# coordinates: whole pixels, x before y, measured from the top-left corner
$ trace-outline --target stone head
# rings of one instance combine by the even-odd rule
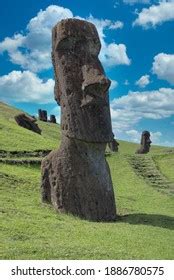
[[[143,149],[147,152],[149,152],[151,143],[152,143],[150,139],[150,132],[148,131],[143,131],[142,133],[141,140],[141,144]]]
[[[108,91],[110,82],[105,75],[104,70],[98,58],[101,46],[97,30],[93,24],[82,20],[74,19],[61,20],[53,29],[52,34],[52,58],[55,75],[55,99],[61,107],[61,126],[63,134],[69,137],[91,142],[108,142],[112,140],[112,134]]]

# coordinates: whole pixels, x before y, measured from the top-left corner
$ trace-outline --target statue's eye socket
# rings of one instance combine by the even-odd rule
[[[58,43],[56,47],[56,50],[59,51],[73,50],[77,50],[78,52],[78,48],[82,48],[81,47],[86,45],[86,42],[84,40],[75,38],[73,37],[69,37],[64,39],[59,42]]]
[[[68,37],[58,42],[58,43],[55,49],[57,50],[55,51],[67,51],[74,52],[78,54],[82,52],[90,53],[90,54],[94,55],[98,55],[100,48],[94,41],[83,37],[77,38],[70,36],[72,37]]]

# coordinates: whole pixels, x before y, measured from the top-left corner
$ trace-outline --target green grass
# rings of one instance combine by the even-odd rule
[[[126,158],[120,155],[114,155],[108,158],[111,170],[117,203],[117,208],[121,218],[118,222],[112,223],[97,223],[85,221],[68,215],[64,215],[56,213],[51,206],[41,205],[40,196],[40,169],[36,166],[19,166],[0,164],[1,174],[1,194],[0,198],[1,212],[1,241],[2,247],[0,251],[1,258],[6,259],[169,259],[173,258],[173,252],[172,245],[174,241],[172,216],[174,211],[173,204],[173,198],[157,191],[148,185],[134,173]]]
[[[20,150],[32,151],[38,149],[53,149],[57,147],[60,141],[60,130],[58,124],[47,123],[39,121],[36,122],[42,130],[42,134],[40,135],[31,131],[18,126],[14,119],[14,116],[22,112],[1,102],[0,103],[0,141],[1,145],[0,149],[8,151],[22,151]]]
[[[174,153],[169,154],[159,155],[154,156],[154,159],[161,173],[165,175],[167,178],[174,182]]]
[[[158,158],[157,154],[152,156],[148,154],[146,155],[134,155],[128,156],[129,161],[137,175],[144,177],[143,178],[147,183],[151,185],[159,191],[162,192],[172,195],[174,194],[174,183],[166,176],[159,170],[159,166],[157,164],[154,160],[154,158]]]
[[[54,209],[48,205],[42,205],[40,197],[40,169],[39,165],[16,165],[0,163],[0,259],[173,259],[174,255],[173,251],[174,233],[173,235],[174,223],[173,215],[174,213],[174,201],[173,196],[162,192],[159,189],[152,186],[141,176],[136,173],[129,160],[130,155],[134,155],[138,145],[120,140],[119,152],[106,157],[110,166],[119,217],[116,223],[98,223],[81,220],[70,215],[56,213]],[[25,150],[32,151],[40,149],[51,149],[58,146],[60,139],[60,131],[58,126],[44,123],[38,121],[39,126],[42,126],[43,135],[38,135],[17,126],[14,122],[12,112],[15,114],[19,111],[0,103],[0,124],[2,129],[0,135],[2,142],[1,148],[8,151],[15,150],[21,151]],[[149,155],[152,161],[154,159],[160,171],[169,179],[173,180],[172,173],[172,166],[169,172],[165,165],[166,157],[170,157],[171,167],[174,160],[174,154],[167,154],[168,149],[163,147],[153,146]],[[22,154],[21,159],[26,159]],[[11,139],[7,139],[10,135]]]

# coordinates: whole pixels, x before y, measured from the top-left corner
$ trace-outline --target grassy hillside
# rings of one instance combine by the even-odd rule
[[[35,133],[31,131],[18,126],[14,119],[14,116],[22,112],[17,109],[0,102],[0,136],[1,150],[16,151],[24,150],[29,151],[40,149],[51,149],[56,148],[59,143],[60,137],[60,130],[58,124],[48,123],[37,121],[38,126],[43,130],[41,135]]]
[[[153,157],[156,164],[161,173],[165,176],[170,180],[173,182],[174,182],[174,151],[173,153],[169,153],[160,155],[156,155]]]
[[[0,236],[0,259],[7,259],[173,259],[174,255],[173,250],[174,208],[173,187],[174,153],[168,148],[153,146],[149,155],[134,155],[138,145],[120,140],[119,152],[107,157],[111,172],[119,217],[116,223],[99,223],[84,221],[70,215],[57,214],[51,206],[41,204],[40,195],[40,164],[23,164],[19,165],[0,163],[0,223],[1,227]],[[14,121],[12,115],[19,111],[0,103],[0,129],[2,148],[8,151],[21,151],[26,150],[31,151],[25,159],[32,159],[33,150],[44,149],[51,149],[57,146],[60,140],[60,126],[38,122],[43,131],[43,135],[38,135],[17,126]],[[18,153],[18,160],[24,160],[25,156]],[[6,139],[10,134],[11,140]]]

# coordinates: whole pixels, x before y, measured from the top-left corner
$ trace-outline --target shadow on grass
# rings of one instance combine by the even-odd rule
[[[137,214],[132,214],[121,216],[118,217],[118,221],[127,223],[132,224],[139,225],[137,224],[144,225],[150,225],[155,227],[159,227],[166,228],[172,230],[174,230],[174,218],[168,216],[162,215],[153,214],[149,214],[135,213]]]

